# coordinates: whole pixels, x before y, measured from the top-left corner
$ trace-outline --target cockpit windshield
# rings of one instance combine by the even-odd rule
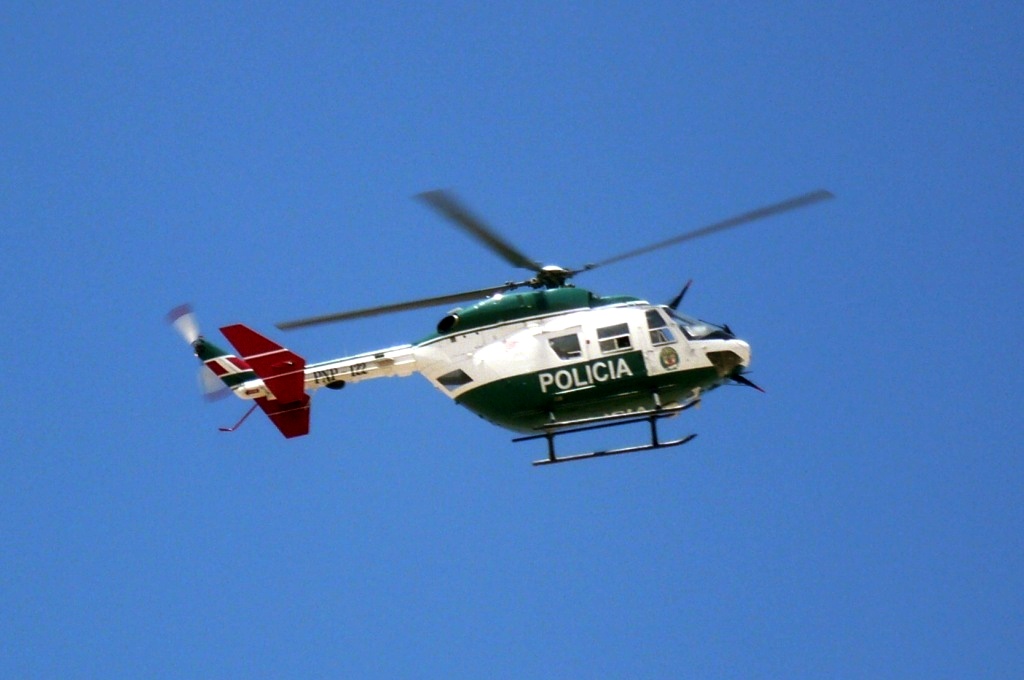
[[[670,308],[666,307],[662,308],[690,340],[721,339],[729,339],[734,336],[726,329],[717,325],[688,316]]]

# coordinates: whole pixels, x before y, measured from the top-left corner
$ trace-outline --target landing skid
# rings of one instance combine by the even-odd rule
[[[659,439],[657,425],[659,420],[673,416],[699,403],[695,400],[684,405],[661,408],[640,415],[632,414],[591,418],[567,421],[555,421],[540,428],[544,430],[542,434],[530,435],[513,439],[514,443],[544,439],[547,443],[547,458],[533,461],[532,465],[537,466],[667,448],[683,445],[695,438],[697,434],[691,434],[679,439],[663,442]],[[564,435],[632,424],[648,422],[650,430],[650,443],[609,450],[601,450],[558,457],[555,450],[555,438]]]

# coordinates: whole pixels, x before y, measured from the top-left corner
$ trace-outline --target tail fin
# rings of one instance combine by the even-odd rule
[[[213,375],[228,388],[232,389],[245,382],[256,379],[256,375],[248,365],[237,357],[205,339],[201,334],[193,309],[190,304],[183,304],[171,310],[167,316],[168,322],[173,325],[183,338],[192,348],[195,354],[204,367],[201,373],[205,392],[210,393],[214,391],[213,385],[205,383],[207,375]]]
[[[207,369],[224,383],[227,387],[232,389],[245,382],[256,379],[257,375],[245,361],[201,337],[199,337],[192,345],[196,355]]]
[[[305,392],[305,360],[301,357],[244,325],[237,324],[221,328],[221,332],[237,350],[241,356],[240,362],[263,381],[269,396],[257,397],[256,402],[286,438],[301,436],[309,433],[309,397]]]

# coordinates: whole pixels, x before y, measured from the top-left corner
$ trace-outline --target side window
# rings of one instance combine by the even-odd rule
[[[630,349],[631,343],[628,326],[627,324],[618,324],[616,325],[598,329],[597,333],[599,341],[599,346],[602,352],[607,353],[618,352]]]
[[[548,339],[551,348],[560,359],[566,360],[581,357],[582,353],[579,339],[577,334],[573,334]]]
[[[675,340],[674,336],[663,316],[656,310],[651,309],[646,312],[646,316],[652,344],[657,345],[670,343]]]

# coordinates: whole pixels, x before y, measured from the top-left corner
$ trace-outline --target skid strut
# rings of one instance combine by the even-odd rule
[[[657,426],[659,420],[676,415],[680,412],[695,405],[695,401],[683,405],[659,409],[640,416],[635,415],[603,417],[551,423],[537,429],[544,429],[543,433],[513,439],[513,443],[543,439],[547,441],[547,458],[534,461],[533,466],[547,465],[566,462],[674,447],[686,444],[696,437],[694,433],[681,438],[662,442],[659,437]],[[633,424],[647,421],[650,429],[650,443],[608,450],[601,450],[558,457],[555,448],[555,438],[563,435]]]
[[[236,424],[230,427],[218,427],[219,431],[224,432],[233,432],[237,430],[248,418],[256,409],[258,405],[254,404],[242,417]]]

